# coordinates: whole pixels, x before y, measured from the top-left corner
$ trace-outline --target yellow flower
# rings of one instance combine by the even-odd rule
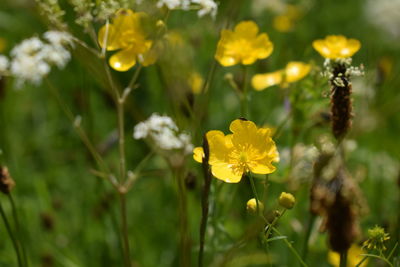
[[[273,52],[273,45],[266,33],[258,34],[259,29],[256,23],[252,21],[243,21],[236,25],[234,31],[228,30],[221,30],[221,39],[219,40],[215,57],[220,64],[224,66],[232,66],[236,64],[250,65],[259,59],[265,59]]]
[[[223,132],[215,130],[207,132],[206,136],[208,142],[210,153],[209,163],[213,175],[220,180],[230,183],[236,183],[240,181],[243,175],[247,172],[252,172],[258,174],[266,174],[274,172],[275,168],[271,162],[279,162],[279,155],[275,144],[271,137],[271,131],[267,128],[258,128],[253,122],[239,119],[236,119],[230,125],[230,130],[232,134],[225,135]],[[200,163],[203,156],[203,149],[199,147],[194,149],[194,159]]]
[[[126,71],[133,67],[138,60],[144,67],[153,64],[156,60],[156,55],[154,49],[152,49],[153,41],[149,39],[143,25],[149,18],[147,14],[142,12],[138,12],[136,13],[129,9],[120,9],[117,13],[112,23],[105,25],[99,30],[98,39],[100,46],[109,51],[120,50],[109,58],[109,63],[112,68],[118,71]]]
[[[292,5],[287,5],[286,8],[285,12],[273,18],[273,25],[276,30],[282,32],[287,32],[292,31],[294,27],[296,22],[300,19],[302,11],[296,6]]]
[[[6,40],[5,39],[0,37],[0,53],[4,52],[4,51],[6,47]]]
[[[353,267],[357,265],[363,258],[364,257],[360,255],[365,253],[363,251],[358,245],[353,244],[348,251],[347,260],[347,267]],[[336,252],[332,251],[329,251],[328,256],[328,260],[330,264],[336,267],[339,267],[340,263],[340,254]],[[367,266],[368,260],[366,260],[359,266],[362,267]]]
[[[190,74],[190,75],[188,79],[188,83],[189,83],[192,93],[197,94],[201,93],[201,92],[203,85],[204,82],[202,77],[198,72],[194,71]]]
[[[284,87],[286,83],[292,83],[302,79],[310,72],[311,68],[310,64],[305,64],[307,63],[292,61],[294,62],[289,62],[286,66],[284,70],[280,70],[273,72],[262,74],[258,74],[254,75],[251,82],[254,89],[259,91],[263,90],[268,87],[276,85],[280,85]]]
[[[285,81],[289,83],[295,82],[302,79],[310,72],[311,68],[310,64],[308,64],[301,62],[289,62],[286,67],[285,70]]]
[[[344,36],[340,35],[328,35],[325,39],[315,40],[312,44],[315,50],[320,53],[320,55],[326,58],[331,59],[336,59],[347,58],[351,57],[360,49],[361,45],[359,41],[355,39],[348,39]]]

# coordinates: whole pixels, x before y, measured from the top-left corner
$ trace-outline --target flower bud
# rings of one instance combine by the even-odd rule
[[[258,213],[257,212],[257,202],[255,198],[251,198],[253,199],[248,200],[246,207],[246,209],[249,213],[254,214]],[[258,201],[258,206],[260,214],[262,211],[263,213],[264,207],[264,206],[262,202]]]
[[[295,198],[292,194],[284,192],[282,192],[278,199],[279,205],[287,209],[292,209],[295,203]]]

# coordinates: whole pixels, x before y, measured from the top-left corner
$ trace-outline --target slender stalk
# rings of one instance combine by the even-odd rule
[[[12,231],[11,227],[8,221],[2,206],[0,203],[0,213],[4,223],[7,231],[9,235],[13,245],[15,251],[17,256],[18,266],[20,267],[24,266],[23,263],[17,240],[14,235]]]
[[[48,88],[49,88],[51,93],[55,98],[62,110],[73,125],[75,130],[83,143],[86,147],[99,167],[103,171],[107,174],[107,177],[115,187],[115,183],[109,178],[111,177],[109,168],[88,137],[86,133],[81,126],[79,122],[78,124],[74,115],[71,110],[63,100],[59,92],[58,88],[54,86],[47,78],[46,83]]]
[[[256,204],[257,214],[260,215],[259,203],[259,199],[256,189],[254,181],[254,179],[251,174],[250,172],[248,176],[250,181],[250,182],[253,193],[254,196],[256,200]]]
[[[357,263],[358,264],[354,266],[357,267],[361,266],[362,263],[366,260],[367,260],[367,258],[369,257],[365,256]]]
[[[311,234],[312,228],[313,228],[316,217],[314,214],[311,214],[308,220],[307,228],[304,240],[302,254],[302,259],[305,260],[306,260],[308,253],[308,245]]]
[[[347,265],[347,251],[343,252],[341,252],[340,255],[340,265],[338,266],[342,267],[346,267]]]
[[[130,251],[128,231],[127,217],[126,196],[124,192],[119,192],[120,207],[121,217],[121,228],[122,226],[121,232],[123,241],[124,259],[125,265],[126,267],[130,267],[131,266],[130,257]]]
[[[188,226],[187,205],[187,201],[186,190],[183,177],[183,169],[178,167],[175,171],[175,175],[177,186],[178,191],[179,211],[179,215],[180,245],[179,243],[180,251],[180,266],[190,266],[190,243],[188,231]]]
[[[243,82],[242,86],[241,103],[241,116],[245,118],[247,118],[249,112],[248,111],[248,94],[247,77],[247,73],[248,67],[247,69],[244,65],[243,68]]]
[[[21,242],[21,235],[22,237],[21,229],[17,212],[16,206],[13,198],[10,192],[8,195],[9,200],[11,204],[12,212],[15,225],[15,229],[17,233],[18,241],[20,249],[21,247],[22,256],[24,263],[25,266],[29,266],[28,262],[24,245],[23,246],[23,242]]]
[[[202,167],[203,165],[204,184],[201,201],[202,209],[202,214],[200,228],[200,245],[198,257],[198,266],[201,267],[203,266],[203,259],[205,240],[205,236],[207,224],[209,209],[209,198],[210,190],[211,186],[212,176],[208,162],[209,158],[209,151],[208,142],[206,136],[204,136],[203,141],[203,149],[205,152],[205,157],[203,158]]]
[[[111,89],[114,96],[114,99],[117,111],[117,116],[119,148],[119,169],[120,167],[119,183],[120,185],[118,190],[119,196],[120,207],[121,225],[121,237],[123,245],[124,261],[126,267],[131,267],[130,259],[130,255],[129,234],[127,225],[127,215],[126,217],[127,210],[125,194],[125,190],[120,190],[122,189],[126,179],[126,163],[125,146],[124,111],[125,96],[121,98],[121,95],[118,89],[115,85],[112,78],[110,70],[106,62],[105,61],[104,66]],[[135,80],[132,79],[130,83],[134,84],[138,76],[134,74]]]
[[[303,267],[307,267],[308,266],[303,260],[300,256],[297,251],[293,246],[287,239],[288,238],[283,238],[285,239],[282,239],[288,247],[298,260]],[[278,235],[282,236],[282,235],[279,230],[278,231],[275,227],[271,226],[272,230],[278,234]]]

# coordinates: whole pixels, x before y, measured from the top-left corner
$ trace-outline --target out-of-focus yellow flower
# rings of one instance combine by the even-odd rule
[[[268,87],[276,85],[280,85],[283,87],[288,83],[292,83],[302,79],[309,73],[311,69],[311,65],[301,62],[289,62],[286,66],[284,70],[280,70],[273,72],[262,74],[257,74],[253,76],[251,82],[254,89],[260,91],[265,89]]]
[[[285,81],[289,83],[295,82],[304,78],[309,73],[311,69],[311,65],[301,62],[290,62],[286,65],[285,72]]]
[[[297,6],[291,5],[287,5],[285,11],[281,14],[273,18],[273,27],[278,31],[283,32],[287,32],[292,31],[296,22],[301,16],[301,11]]]
[[[259,29],[256,23],[252,21],[243,21],[236,25],[234,31],[228,30],[221,30],[221,39],[219,40],[215,57],[222,66],[232,66],[238,64],[248,65],[252,64],[257,60],[266,58],[273,52],[273,45],[266,33],[259,34]]]
[[[204,151],[202,147],[198,147],[194,148],[193,152],[193,156],[194,160],[195,160],[200,163],[202,163],[204,156],[205,156]]]
[[[252,81],[251,82],[254,89],[260,91],[268,87],[276,85],[281,84],[283,80],[283,72],[284,71],[280,70],[278,71],[262,74],[257,74],[252,77]]]
[[[144,67],[152,64],[156,61],[157,57],[153,47],[153,41],[149,39],[144,27],[148,25],[142,25],[150,18],[145,12],[136,12],[136,13],[129,9],[120,9],[111,23],[102,27],[99,31],[98,36],[98,40],[101,47],[109,51],[120,50],[109,58],[109,63],[112,68],[118,71],[126,71],[133,67],[138,60]]]
[[[194,94],[198,94],[201,92],[204,82],[202,77],[199,73],[194,71],[190,75],[188,81],[191,89]]]
[[[331,59],[335,59],[348,58],[353,56],[360,48],[361,44],[358,40],[354,39],[348,39],[344,36],[340,35],[328,35],[325,39],[321,39],[313,41],[313,47],[319,54],[325,58]]]
[[[4,51],[6,47],[6,40],[5,39],[0,37],[0,53],[4,52]]]
[[[253,122],[245,120],[237,119],[230,124],[230,130],[233,134],[224,135],[223,132],[215,130],[207,132],[206,136],[208,142],[210,154],[209,163],[213,175],[217,178],[228,183],[238,183],[246,172],[252,172],[258,174],[266,174],[274,172],[276,168],[271,163],[279,161],[279,155],[275,144],[271,137],[271,131],[267,128],[258,128]],[[194,160],[201,162],[203,151],[201,147],[194,148]]]
[[[358,245],[353,244],[348,251],[347,258],[347,267],[353,267],[357,265],[363,258],[364,257],[360,255],[365,253],[363,251]],[[329,251],[328,256],[328,260],[330,264],[336,267],[340,267],[340,254],[336,252],[332,251]],[[367,266],[369,260],[365,260],[360,266],[361,267]]]

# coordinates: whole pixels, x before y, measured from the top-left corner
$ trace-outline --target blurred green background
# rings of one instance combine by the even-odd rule
[[[282,134],[276,142],[281,155],[278,171],[270,176],[271,183],[264,198],[267,210],[271,211],[277,207],[277,198],[283,190],[296,194],[297,205],[280,220],[279,228],[301,251],[308,217],[308,198],[312,164],[304,151],[318,143],[320,136],[330,132],[329,124],[322,121],[320,114],[329,110],[329,85],[318,74],[324,60],[312,49],[311,42],[330,34],[341,34],[361,41],[363,47],[353,58],[354,65],[364,64],[365,76],[353,80],[354,117],[352,129],[348,137],[347,167],[362,189],[368,210],[361,219],[361,242],[368,228],[376,224],[387,227],[392,237],[389,247],[399,240],[399,213],[400,187],[398,183],[400,151],[399,134],[400,42],[399,18],[395,10],[400,10],[400,1],[344,1],[304,1],[220,0],[216,20],[209,17],[198,18],[195,11],[172,11],[168,21],[168,30],[179,34],[185,44],[177,49],[178,54],[164,55],[158,63],[143,70],[139,79],[140,86],[129,98],[126,114],[126,144],[128,169],[132,169],[152,150],[144,142],[131,138],[134,125],[156,112],[169,115],[177,121],[180,128],[192,131],[192,125],[183,104],[199,97],[192,94],[187,84],[179,84],[185,77],[185,70],[194,69],[205,79],[212,65],[220,30],[226,23],[231,27],[241,20],[254,20],[274,44],[274,51],[268,59],[259,61],[249,68],[252,74],[278,70],[293,60],[311,62],[316,67],[308,77],[287,89],[272,87],[260,92],[250,91],[250,119],[261,125],[278,126],[288,115],[284,100],[298,94],[299,136],[294,144],[290,123],[284,125]],[[117,196],[110,185],[90,172],[96,166],[44,82],[38,86],[26,85],[18,89],[11,78],[2,77],[0,88],[0,136],[1,164],[8,166],[17,185],[13,193],[20,217],[22,236],[31,266],[121,266],[122,258],[118,233],[119,223]],[[128,195],[128,217],[132,257],[139,266],[178,266],[178,206],[175,185],[164,160],[156,154],[146,166],[144,172]],[[116,143],[106,146],[116,135],[116,113],[107,91],[99,62],[79,46],[75,47],[71,61],[64,70],[53,69],[48,78],[61,92],[63,99],[82,120],[83,125],[92,140],[103,152],[111,167],[118,167]],[[218,266],[225,256],[228,260],[227,266],[265,266],[267,258],[256,236],[236,249],[230,250],[254,224],[254,218],[246,213],[245,202],[253,196],[247,181],[236,184],[225,184],[213,178],[210,215],[205,250],[206,266]],[[2,0],[0,7],[0,53],[8,54],[12,47],[22,40],[42,33],[52,27],[40,14],[35,2],[27,0]],[[238,97],[223,77],[228,73],[240,76],[240,67],[224,68],[216,64],[215,76],[210,88],[210,102],[202,108],[207,112],[206,118],[192,135],[195,146],[201,145],[201,135],[211,129],[219,129],[227,133],[230,122],[241,115]],[[193,161],[189,155],[186,163],[193,176],[188,189],[188,207],[194,267],[198,248],[198,231],[201,213],[200,199],[202,182],[201,166]],[[319,233],[316,225],[310,243],[309,266],[328,266],[326,235]],[[1,222],[0,227],[0,266],[17,266],[12,245]],[[271,246],[271,256],[276,266],[295,266],[296,260],[284,244],[278,241]],[[60,1],[66,12],[65,18],[73,34],[94,46],[87,34],[74,21],[75,14],[68,1]],[[288,178],[288,150],[297,144],[299,168]],[[127,84],[132,74],[132,70],[127,73],[112,72],[120,84]],[[12,215],[6,196],[1,195],[0,200],[7,214]],[[295,15],[287,12],[289,3]],[[96,30],[103,24],[95,23]],[[369,266],[377,266],[373,260]]]

